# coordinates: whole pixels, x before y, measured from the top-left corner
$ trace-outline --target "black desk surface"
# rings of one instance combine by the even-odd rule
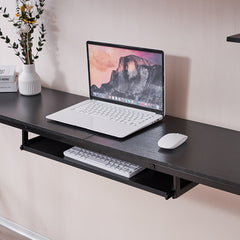
[[[119,157],[159,171],[174,175],[195,182],[210,186],[240,195],[240,133],[236,131],[185,120],[169,116],[166,116],[162,122],[155,124],[124,139],[118,139],[83,129],[62,124],[51,121],[45,119],[45,116],[59,110],[86,99],[85,97],[75,95],[44,88],[40,95],[30,97],[22,96],[16,93],[0,93],[0,122],[52,138],[58,138],[59,141],[85,147],[100,152],[104,152],[110,155]],[[185,134],[189,136],[187,142],[175,150],[163,150],[158,147],[157,143],[160,137],[169,132],[176,132]]]

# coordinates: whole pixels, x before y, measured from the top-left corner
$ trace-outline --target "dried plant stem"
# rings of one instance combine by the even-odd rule
[[[24,50],[25,52],[27,64],[29,64],[29,61],[27,49],[26,47],[27,47],[24,40],[23,34],[22,32],[21,37],[22,41]]]
[[[28,57],[27,55],[28,59],[28,63],[31,64],[30,57],[30,52],[29,45],[29,41],[28,37],[29,37],[27,32],[26,42],[27,50]]]

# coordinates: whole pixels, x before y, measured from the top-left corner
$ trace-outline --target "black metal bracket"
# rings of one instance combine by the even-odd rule
[[[174,176],[173,177],[173,199],[174,199],[180,196],[197,185],[199,184],[193,182],[189,182],[187,185],[183,185],[182,187],[181,180],[184,180],[178,177]]]
[[[181,195],[181,181],[180,183],[181,179],[179,177],[173,176],[173,185],[174,193],[173,198],[175,198]]]
[[[20,147],[21,150],[23,150],[23,146],[27,144],[29,139],[28,138],[28,131],[24,130],[22,130],[22,145]]]

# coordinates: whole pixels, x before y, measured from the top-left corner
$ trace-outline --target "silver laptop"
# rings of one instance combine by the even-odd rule
[[[164,80],[164,52],[160,50],[156,50],[104,43],[87,41],[87,51],[89,78],[90,99],[64,109],[55,113],[46,116],[46,118],[52,120],[87,129],[119,138],[125,137],[162,119],[165,113]]]

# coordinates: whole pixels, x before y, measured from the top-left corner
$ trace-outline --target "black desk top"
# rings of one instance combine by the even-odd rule
[[[240,133],[236,131],[185,120],[169,116],[166,116],[162,122],[155,124],[124,139],[118,139],[83,129],[62,124],[44,119],[49,114],[74,104],[86,99],[86,97],[79,96],[54,90],[43,88],[42,93],[39,95],[30,97],[22,96],[16,93],[0,93],[0,122],[52,138],[58,138],[59,141],[85,147],[100,152],[104,152],[110,155],[120,157],[129,161],[192,181],[230,192],[240,194]],[[163,150],[158,147],[157,143],[160,137],[169,132],[176,132],[185,134],[189,136],[187,142],[175,150]]]

